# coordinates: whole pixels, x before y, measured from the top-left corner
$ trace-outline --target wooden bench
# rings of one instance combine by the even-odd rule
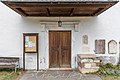
[[[8,68],[15,69],[15,73],[16,71],[16,69],[19,68],[19,58],[17,57],[0,57],[0,68],[3,69]]]

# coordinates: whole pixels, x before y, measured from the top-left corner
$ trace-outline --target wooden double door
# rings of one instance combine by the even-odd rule
[[[49,31],[49,67],[52,68],[70,68],[71,66],[71,31]]]

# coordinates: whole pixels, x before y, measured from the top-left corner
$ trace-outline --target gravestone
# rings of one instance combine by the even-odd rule
[[[111,40],[108,44],[108,53],[111,54],[116,54],[117,52],[117,42],[113,40]]]

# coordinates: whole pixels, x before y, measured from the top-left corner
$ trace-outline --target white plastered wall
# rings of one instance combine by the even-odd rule
[[[20,57],[20,63],[22,68],[23,45],[23,33],[39,33],[39,57],[40,69],[46,69],[49,67],[49,63],[48,40],[48,30],[56,30],[54,29],[61,30],[71,30],[72,32],[72,60],[71,65],[72,63],[72,68],[75,68],[75,58],[76,54],[85,54],[89,53],[90,54],[94,54],[95,46],[94,41],[97,39],[105,39],[106,41],[106,53],[104,54],[96,54],[99,56],[116,56],[118,59],[119,54],[120,30],[120,7],[120,2],[100,15],[98,17],[80,18],[76,17],[70,18],[67,17],[62,19],[66,21],[73,20],[75,21],[78,20],[80,21],[78,32],[75,32],[74,29],[73,25],[63,25],[63,27],[62,28],[58,28],[57,25],[46,25],[46,32],[43,31],[43,29],[40,24],[40,20],[58,20],[58,18],[26,18],[22,17],[18,14],[0,2],[0,43],[0,57],[1,57],[11,56]],[[26,54],[26,69],[36,69],[37,67],[36,54]],[[116,41],[118,46],[117,53],[118,54],[108,54],[108,48],[107,44],[110,40],[114,40]],[[82,36],[84,35],[88,35],[88,45],[83,45],[82,42]],[[83,52],[83,46],[88,47],[89,50],[85,52]]]

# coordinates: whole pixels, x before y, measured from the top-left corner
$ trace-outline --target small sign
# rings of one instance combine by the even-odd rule
[[[25,39],[26,42],[29,42],[29,36],[26,36]]]
[[[28,47],[33,47],[31,40],[28,44]]]

